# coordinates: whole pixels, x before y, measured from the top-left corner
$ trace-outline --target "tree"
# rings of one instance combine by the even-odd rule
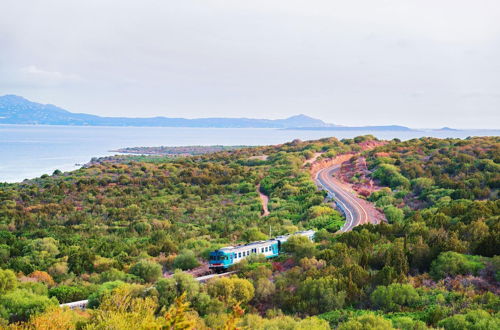
[[[151,261],[143,259],[135,264],[130,270],[130,273],[139,277],[145,281],[151,283],[156,281],[162,274],[162,267],[158,263]]]
[[[18,282],[14,272],[8,269],[6,270],[0,269],[0,295],[12,290],[16,288],[18,284]]]
[[[400,278],[404,278],[407,274],[409,270],[409,266],[408,259],[405,253],[403,245],[398,242],[392,244],[386,253],[385,260],[385,264],[388,266],[393,267],[396,272]]]

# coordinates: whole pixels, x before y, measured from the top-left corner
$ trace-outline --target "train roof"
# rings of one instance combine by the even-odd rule
[[[269,240],[254,242],[243,245],[235,246],[230,246],[221,248],[217,251],[227,252],[238,251],[242,251],[247,249],[256,248],[263,246],[269,245],[270,244],[277,243],[277,239],[273,239]]]
[[[276,243],[279,241],[286,241],[290,237],[296,235],[309,236],[313,236],[316,232],[313,230],[306,230],[304,231],[299,231],[292,234],[278,236],[275,238],[268,240],[253,242],[247,244],[235,246],[229,246],[221,248],[215,251],[228,252],[241,251],[245,250],[249,248],[258,248],[269,244]]]

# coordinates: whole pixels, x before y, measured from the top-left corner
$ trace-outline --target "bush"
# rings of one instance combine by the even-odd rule
[[[138,262],[130,269],[130,273],[137,276],[147,282],[151,283],[156,281],[162,274],[162,269],[161,265],[155,262],[147,260],[142,260]]]
[[[403,221],[404,219],[404,211],[401,209],[391,205],[384,207],[384,213],[389,223],[399,223]]]
[[[440,253],[437,259],[432,262],[431,266],[430,275],[436,280],[444,278],[447,276],[451,276],[471,274],[475,275],[480,270],[484,268],[484,264],[479,256],[470,256],[451,251]]]
[[[449,317],[439,322],[438,325],[443,328],[447,330],[464,329],[475,329],[479,330],[484,329],[500,329],[500,314],[491,315],[487,312],[483,310],[474,310],[464,314],[460,314]]]
[[[91,294],[88,299],[88,307],[91,308],[95,308],[99,306],[101,302],[102,297],[118,287],[119,287],[126,284],[125,283],[121,281],[115,281],[111,282],[107,282],[98,287],[97,291]]]
[[[20,289],[12,291],[0,296],[0,304],[3,308],[1,312],[5,315],[0,315],[0,316],[12,322],[19,321],[25,321],[32,315],[43,312],[50,306],[59,304],[56,298],[49,299],[48,297],[35,294],[27,290]]]
[[[238,303],[245,304],[249,302],[254,296],[255,291],[254,287],[251,282],[245,279],[235,278],[220,277],[208,283],[207,288],[209,295],[214,298],[218,298],[229,306],[233,306]]]
[[[372,314],[366,314],[361,316],[360,316],[343,323],[339,325],[338,330],[347,330],[370,329],[380,329],[389,330],[394,329],[392,325],[391,321],[387,320],[383,317]]]
[[[374,178],[380,180],[381,183],[395,189],[401,188],[406,189],[410,188],[410,182],[407,178],[400,174],[399,170],[396,166],[389,164],[382,164],[374,171],[373,176]]]
[[[60,285],[60,286],[50,289],[48,293],[50,297],[56,297],[60,303],[66,303],[76,301],[83,300],[87,298],[89,294],[89,290],[87,288],[79,286],[74,286]]]
[[[186,270],[194,268],[198,266],[199,264],[193,251],[189,250],[184,250],[174,259],[173,266],[176,269]]]
[[[283,245],[283,251],[289,253],[293,254],[296,259],[299,260],[305,257],[312,257],[316,254],[315,244],[308,239],[307,237],[303,236],[296,235],[290,237]]]
[[[378,286],[375,290],[371,295],[371,301],[375,307],[380,308],[386,311],[391,311],[395,312],[399,311],[404,307],[413,307],[420,301],[420,297],[418,293],[414,287],[408,284],[401,284],[395,283],[388,286]]]
[[[12,290],[16,288],[17,284],[18,284],[17,279],[13,271],[0,269],[0,295]]]
[[[425,322],[419,320],[415,320],[410,317],[404,316],[400,317],[399,317],[392,319],[392,323],[395,328],[403,330],[424,330],[428,329],[428,328],[425,323]]]

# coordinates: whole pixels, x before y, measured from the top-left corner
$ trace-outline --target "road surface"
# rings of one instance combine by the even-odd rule
[[[346,222],[339,232],[346,232],[352,230],[355,226],[372,222],[377,223],[376,219],[370,219],[369,214],[358,197],[354,195],[349,191],[345,189],[341,183],[332,175],[340,169],[340,164],[339,164],[317,171],[316,180],[328,193],[329,197],[333,198],[344,213],[346,218]]]

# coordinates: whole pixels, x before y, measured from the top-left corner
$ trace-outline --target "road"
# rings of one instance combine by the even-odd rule
[[[316,176],[316,181],[327,191],[329,196],[335,200],[346,216],[346,222],[339,232],[346,232],[352,230],[355,226],[372,222],[377,223],[376,219],[370,219],[369,214],[365,208],[359,200],[359,198],[344,188],[342,184],[332,175],[340,169],[340,164],[319,170]]]

